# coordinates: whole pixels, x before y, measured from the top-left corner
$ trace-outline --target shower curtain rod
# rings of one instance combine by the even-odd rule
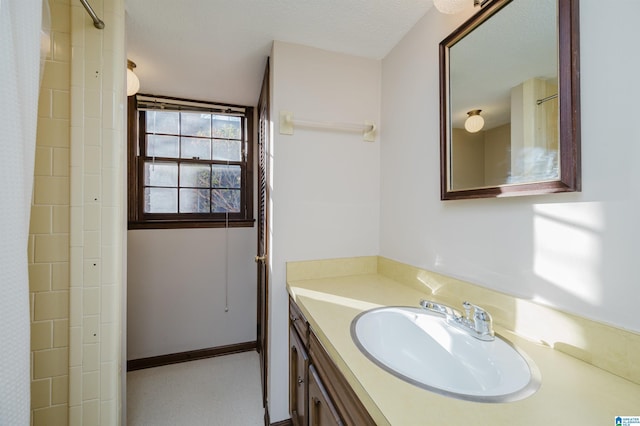
[[[88,4],[87,0],[80,0],[80,1],[93,21],[94,26],[99,29],[104,29],[105,25],[105,24],[102,20],[98,18],[92,7]]]

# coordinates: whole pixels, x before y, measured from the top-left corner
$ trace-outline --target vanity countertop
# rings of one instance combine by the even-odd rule
[[[496,331],[528,354],[538,366],[542,377],[542,385],[534,395],[523,400],[507,403],[481,403],[458,400],[422,389],[399,379],[375,365],[353,343],[350,333],[351,322],[360,313],[372,308],[384,306],[418,306],[420,299],[426,297],[421,292],[384,276],[375,273],[340,277],[289,281],[287,285],[289,293],[305,315],[311,327],[378,425],[406,426],[415,425],[517,425],[522,426],[563,425],[600,426],[615,425],[615,416],[640,416],[640,386],[540,343],[522,338],[496,325]]]

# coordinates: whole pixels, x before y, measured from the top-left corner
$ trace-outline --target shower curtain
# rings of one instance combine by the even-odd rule
[[[29,289],[27,266],[27,248],[34,165],[41,53],[40,48],[43,0],[0,0],[0,425],[30,425],[30,334]]]

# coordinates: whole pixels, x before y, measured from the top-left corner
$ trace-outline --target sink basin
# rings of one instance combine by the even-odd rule
[[[422,388],[448,396],[460,399],[481,402],[510,402],[525,398],[536,392],[540,385],[540,372],[530,358],[498,335],[493,341],[482,341],[457,328],[447,324],[443,316],[429,312],[421,308],[405,307],[382,307],[363,312],[354,319],[351,326],[351,335],[358,348],[371,360],[379,366],[397,377]]]

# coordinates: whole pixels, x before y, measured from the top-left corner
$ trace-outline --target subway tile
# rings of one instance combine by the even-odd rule
[[[70,249],[70,256],[71,260],[69,268],[70,277],[69,284],[70,288],[81,288],[83,285],[84,278],[83,274],[84,270],[82,251],[83,251],[82,246],[72,246]]]
[[[90,288],[85,288],[83,292],[83,311],[84,315],[96,315],[100,314],[100,310],[101,306],[100,301],[100,287],[92,287]]]
[[[102,169],[102,204],[105,206],[120,206],[122,203],[121,197],[123,196],[120,181],[120,170],[116,169]]]
[[[33,352],[34,362],[33,375],[34,379],[38,379],[50,377],[61,376],[68,373],[68,348],[55,348],[53,349]]]
[[[29,287],[30,291],[35,292],[50,291],[52,282],[52,265],[48,263],[33,263],[28,266],[29,278]]]
[[[115,399],[105,401],[104,398],[101,402],[101,408],[100,413],[101,417],[100,422],[101,425],[110,425],[117,424],[117,407]]]
[[[69,365],[71,368],[76,367],[82,368],[82,357],[83,353],[82,338],[82,328],[74,326],[69,328]]]
[[[83,417],[82,426],[100,426],[100,401],[97,399],[83,401]]]
[[[93,49],[89,48],[86,50],[85,61],[85,84],[84,86],[85,90],[100,91],[102,90],[102,67],[101,63],[100,58],[96,59],[91,59],[87,58],[93,53]]]
[[[56,3],[50,4],[51,21],[52,25],[51,27],[52,31],[57,32],[64,32],[69,33],[71,29],[71,12],[69,6],[67,5]]]
[[[104,88],[109,90],[103,90],[102,98],[103,124],[104,128],[114,129],[118,128],[116,118],[120,113],[120,116],[123,112],[117,108],[118,104],[115,92],[110,88]]]
[[[70,92],[67,90],[64,91],[60,90],[53,90],[52,93],[52,114],[53,118],[60,119],[70,120],[71,116],[71,103]]]
[[[66,405],[56,405],[50,407],[39,409],[33,411],[33,426],[68,426],[68,413]]]
[[[70,233],[70,207],[65,205],[66,206],[53,206],[52,211],[53,233]]]
[[[70,148],[58,148],[53,148],[53,175],[61,177],[70,177]]]
[[[103,41],[104,31],[91,31],[85,33],[85,46],[86,50],[85,59],[88,62],[100,62],[104,56],[103,47]],[[100,9],[100,6],[95,6]]]
[[[70,262],[59,262],[52,264],[52,290],[68,290],[70,286]]]
[[[31,350],[33,351],[38,350],[51,349],[53,345],[52,344],[53,338],[52,321],[41,321],[37,322],[31,322]]]
[[[70,119],[71,119],[70,123],[71,127],[78,127],[82,128],[84,125],[85,116],[84,118],[84,90],[82,86],[78,86],[74,85],[70,92]],[[75,75],[76,71],[74,71],[78,66],[74,63],[74,67],[72,71],[74,72],[74,84],[76,79]],[[82,140],[73,139],[81,144],[82,144]],[[82,82],[85,78],[81,78]]]
[[[100,370],[100,344],[96,343],[91,344],[82,344],[83,352],[83,358],[82,365],[83,373],[86,372],[96,371]]]
[[[101,164],[102,166],[101,151],[102,151],[100,146],[86,146],[84,150],[84,170],[85,174],[95,175],[101,173]]]
[[[42,87],[57,90],[69,90],[71,81],[70,80],[71,68],[69,62],[59,62],[47,60],[45,63],[44,71],[42,81]]]
[[[115,137],[120,135],[120,133],[112,129],[104,129],[103,135],[102,154],[102,168],[108,168],[121,169],[123,161],[121,147],[124,142]]]
[[[115,362],[109,362],[107,363],[102,363],[100,368],[101,372],[101,391],[100,396],[102,400],[109,400],[117,398],[116,389],[116,382],[118,375],[118,373]]]
[[[69,319],[62,319],[60,320],[53,320],[53,347],[65,347],[69,346]]]
[[[86,30],[96,30],[88,23],[91,22],[85,11],[82,7],[71,7],[71,27],[74,29],[71,33],[71,41],[72,47],[81,46],[79,47],[84,47],[84,37]],[[72,62],[83,61],[85,55],[79,56],[75,56],[74,54]]]
[[[118,305],[118,293],[116,285],[103,285],[101,288],[101,319],[102,323],[113,323],[118,319],[116,314]]]
[[[82,404],[82,371],[81,366],[72,366],[69,370],[69,407],[77,406]]]
[[[115,340],[119,334],[116,330],[116,324],[112,323],[104,324],[104,318],[101,318],[103,322],[101,326],[101,343],[100,341],[101,352],[100,357],[102,362],[113,362],[117,361],[119,355],[116,348],[120,347],[117,341]]]
[[[39,321],[51,319],[61,319],[68,318],[69,314],[69,291],[53,291],[51,292],[35,293],[34,308],[34,320]]]
[[[98,205],[86,205],[84,208],[84,231],[100,231],[101,225],[101,207]]]
[[[84,179],[82,179],[82,167],[77,167],[73,166],[75,167],[71,167],[70,176],[71,174],[70,183],[70,200],[69,205],[73,208],[81,208],[84,203]],[[72,229],[74,229],[75,222],[72,222]],[[81,230],[81,224],[80,227]]]
[[[52,232],[52,207],[45,205],[32,205],[30,215],[30,222],[29,233],[34,234],[48,234]]]
[[[83,262],[84,279],[83,283],[84,287],[88,287],[99,286],[101,282],[101,261],[96,259],[92,260],[87,260]]]
[[[70,405],[69,408],[69,425],[67,426],[83,426],[82,419],[82,405]]]
[[[83,377],[82,390],[82,397],[83,401],[99,398],[100,394],[100,371],[83,372],[82,377]],[[91,417],[92,419],[93,415],[89,416],[83,416],[87,420]]]
[[[84,181],[84,201],[86,204],[101,203],[101,175],[85,175],[83,179]]]
[[[71,36],[69,32],[52,32],[53,52],[53,59],[56,61],[67,62],[71,62]],[[70,13],[69,11],[66,13]]]
[[[102,143],[102,132],[101,119],[97,118],[85,117],[84,126],[85,137],[84,142],[85,146],[100,146]]]
[[[102,115],[102,108],[101,90],[97,89],[84,89],[84,101],[85,103],[84,108],[85,116],[87,117],[96,118],[100,119]],[[89,74],[89,72],[85,72],[85,76]],[[85,124],[86,126],[86,119]]]
[[[96,315],[90,316],[85,315],[83,318],[82,333],[83,331],[83,343],[87,344],[90,343],[98,343],[100,340],[100,331],[101,331],[99,322],[100,318]]]
[[[102,209],[101,235],[102,239],[102,246],[114,246],[121,240],[121,233],[119,232],[120,218],[120,207],[103,207]]]
[[[97,258],[101,258],[101,249],[100,251],[101,243],[100,232],[96,231],[84,231],[84,237],[83,256],[88,259]]]
[[[41,88],[39,95],[38,104],[38,118],[52,118],[52,100],[53,96],[52,94],[52,90],[47,88]]]
[[[70,200],[70,181],[68,177],[54,177],[34,176],[34,203],[39,204],[68,205]]]
[[[82,302],[83,290],[81,287],[71,287],[69,291],[70,295],[70,311],[69,313],[70,327],[81,327],[82,325],[83,306]]]
[[[71,141],[70,166],[76,170],[80,170],[80,175],[83,166],[84,160],[84,127],[72,126],[71,131]]]
[[[31,381],[31,409],[36,409],[51,406],[51,379],[47,378],[46,379],[36,380]]]
[[[41,263],[44,262],[65,262],[69,260],[69,236],[66,234],[55,234],[53,235],[35,235],[35,262]]]
[[[51,379],[51,402],[53,405],[64,404],[68,404],[69,380],[69,375],[55,377]]]
[[[52,159],[53,155],[51,147],[47,147],[37,146],[35,152],[34,176],[51,176],[53,170]]]

